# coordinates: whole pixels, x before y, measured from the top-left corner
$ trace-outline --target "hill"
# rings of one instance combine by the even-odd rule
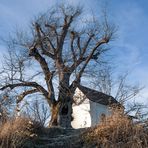
[[[134,122],[126,116],[119,113],[115,113],[111,116],[107,117],[100,123],[94,127],[82,129],[66,129],[58,127],[46,128],[41,126],[39,123],[31,121],[27,119],[22,118],[10,121],[1,126],[0,133],[0,144],[1,148],[15,148],[13,147],[22,148],[77,148],[90,148],[94,147],[101,148],[144,148],[148,147],[148,123],[141,123],[143,122],[136,123]]]

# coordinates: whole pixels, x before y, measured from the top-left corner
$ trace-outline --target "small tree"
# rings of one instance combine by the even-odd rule
[[[10,92],[6,91],[0,94],[0,124],[5,123],[10,117],[11,116],[13,115],[13,107],[14,109],[13,105],[15,101],[14,101],[13,97],[9,97],[9,93]]]
[[[142,94],[142,90],[145,88],[136,84],[132,84],[129,82],[128,81],[129,73],[127,73],[127,72],[123,74],[123,73],[118,76],[115,72],[115,70],[110,66],[106,64],[104,68],[103,66],[99,71],[95,71],[93,74],[93,79],[91,79],[91,86],[92,86],[99,91],[112,96],[121,104],[125,107],[125,114],[129,114],[132,113],[135,117],[139,118],[140,117],[139,114],[141,114],[141,116],[145,116],[146,114],[147,104],[143,104],[138,102]],[[116,75],[115,77],[114,74]]]
[[[47,101],[50,107],[51,115],[50,125],[59,125],[65,127],[71,127],[71,120],[73,97],[75,90],[80,83],[83,76],[87,69],[89,69],[93,66],[100,66],[94,61],[99,61],[99,57],[106,51],[105,45],[111,40],[115,31],[115,27],[108,23],[106,15],[99,22],[93,17],[86,19],[82,12],[82,8],[70,6],[59,6],[39,16],[33,21],[30,34],[26,36],[26,35],[21,33],[17,33],[17,39],[13,39],[10,48],[14,47],[21,48],[25,49],[24,55],[16,54],[13,57],[14,52],[10,52],[9,56],[12,56],[8,59],[6,59],[6,63],[12,63],[7,65],[8,69],[4,68],[8,75],[9,72],[9,79],[6,75],[6,80],[2,85],[0,90],[4,90],[8,87],[12,90],[19,88],[18,89],[19,94],[17,99],[19,103],[25,97],[31,94],[38,93],[43,95]],[[34,72],[34,74],[30,78],[26,78],[27,72],[23,69],[26,64],[26,59],[31,61],[32,67],[30,74]],[[55,86],[55,82],[58,84],[56,89]],[[40,82],[43,76],[44,80]],[[18,49],[17,52],[21,52]],[[37,66],[35,62],[38,62]],[[37,68],[40,66],[40,69]]]
[[[39,122],[42,126],[46,126],[47,124],[48,119],[49,121],[50,114],[48,108],[49,107],[45,104],[45,100],[44,102],[42,101],[40,101],[36,99],[37,100],[32,101],[32,103],[26,102],[24,105],[25,109],[22,110],[22,116],[24,116],[30,119],[31,120]]]

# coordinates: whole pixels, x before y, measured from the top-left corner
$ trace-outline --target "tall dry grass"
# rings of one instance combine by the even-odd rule
[[[2,125],[1,124],[0,131],[0,148],[22,148],[29,144],[28,143],[32,141],[33,140],[31,139],[36,137],[36,133],[42,128],[39,123],[29,120],[31,119],[23,118],[19,117],[19,118],[11,120],[10,120],[6,122]]]
[[[110,116],[103,119],[96,127],[92,128],[90,128],[87,132],[83,133],[82,138],[85,144],[89,147],[109,148],[148,148],[148,129],[144,125],[139,123],[137,124],[132,121],[129,117],[125,115],[119,110],[114,110],[113,114]]]

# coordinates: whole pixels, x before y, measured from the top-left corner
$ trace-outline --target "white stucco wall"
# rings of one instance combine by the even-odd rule
[[[86,98],[84,102],[82,104],[75,106],[73,106],[73,118],[74,118],[72,122],[72,127],[77,129],[78,128],[90,127],[95,125],[98,124],[101,118],[100,118],[102,114],[109,115],[107,114],[111,114],[110,113],[107,106],[105,105],[104,105],[97,103],[91,101]],[[81,91],[77,89],[76,92],[75,96],[73,96],[77,98],[75,99],[81,99],[79,100],[84,99],[82,98],[86,96],[81,92]]]
[[[108,115],[110,114],[108,107],[105,105],[104,105],[90,101],[90,110],[91,122],[91,126],[94,126],[99,123],[101,119],[101,115],[103,114]]]
[[[90,109],[90,105],[89,103],[85,104],[87,103],[83,104],[82,104],[78,106],[74,106],[73,109],[73,116],[74,118],[72,122],[72,127],[77,129],[78,128],[90,127],[91,126],[91,122],[90,111],[89,113]]]
[[[75,104],[73,107],[73,116],[72,114],[73,118],[72,125],[73,128],[77,128],[90,127],[91,125],[90,109],[90,107],[89,100],[86,98],[85,97],[85,95],[77,88],[74,96],[74,100],[76,100],[78,102],[82,100],[83,99],[85,99],[83,102],[82,104],[76,106]]]

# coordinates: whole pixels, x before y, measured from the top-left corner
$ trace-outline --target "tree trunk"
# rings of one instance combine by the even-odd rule
[[[52,105],[51,108],[51,118],[49,126],[58,126],[66,128],[71,128],[72,114],[72,104],[73,100],[72,95],[69,89],[70,85],[69,87],[69,82],[70,74],[65,72],[61,72],[59,76],[59,90],[58,101],[57,101],[58,103]]]
[[[60,101],[60,106],[59,111],[58,122],[59,126],[67,128],[71,128],[72,114],[72,100],[73,100],[71,96],[72,96],[72,95],[69,88],[70,87],[69,85],[70,77],[70,73],[69,73],[65,71],[63,72],[61,72],[59,76],[59,81],[60,79],[59,86],[59,92],[58,101]]]
[[[70,98],[68,97],[64,99],[68,100],[67,102],[61,103],[56,104],[52,105],[51,110],[51,118],[49,123],[49,127],[56,126],[58,126],[66,128],[71,128],[72,126],[71,127],[72,115],[72,99],[68,99]]]
[[[67,101],[61,104],[59,111],[59,121],[58,122],[59,126],[66,128],[71,128],[72,126],[71,127],[72,115],[72,99],[69,98],[69,97],[65,99],[67,100]]]
[[[59,104],[53,104],[51,107],[50,114],[51,112],[51,118],[49,123],[49,127],[54,126],[58,126],[58,118],[59,108]]]

